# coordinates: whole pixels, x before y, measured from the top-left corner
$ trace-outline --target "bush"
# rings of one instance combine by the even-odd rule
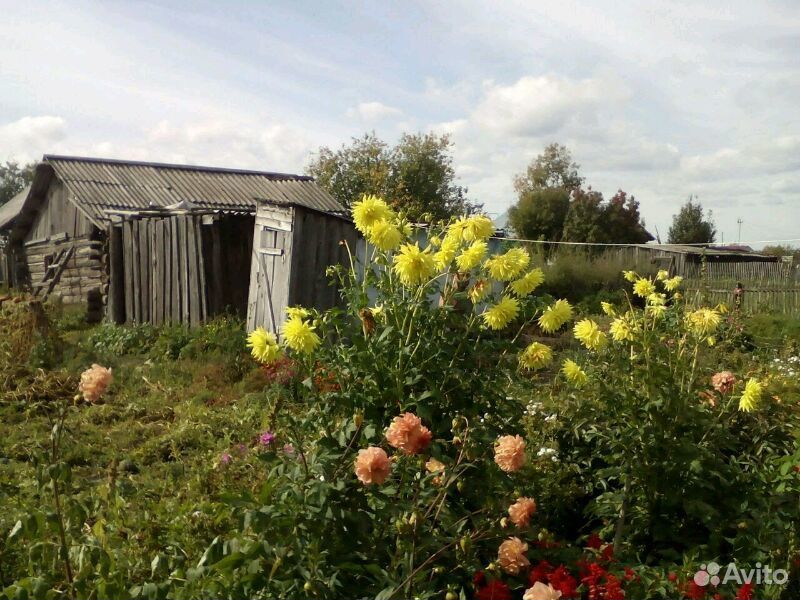
[[[93,352],[101,359],[108,359],[116,356],[140,354],[147,354],[158,338],[158,330],[149,324],[131,325],[119,325],[108,323],[103,323],[91,332],[85,343],[86,349]]]
[[[538,259],[546,275],[541,291],[556,297],[562,297],[579,304],[589,314],[596,314],[600,312],[600,301],[620,302],[623,289],[630,286],[622,276],[624,270],[633,269],[645,275],[652,275],[656,270],[649,264],[631,264],[629,259],[613,252],[597,254],[581,249],[559,248],[546,261],[542,258]]]

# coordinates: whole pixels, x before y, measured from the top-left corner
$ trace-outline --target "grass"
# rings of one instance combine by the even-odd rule
[[[257,488],[261,475],[248,470],[244,462],[221,469],[220,456],[243,443],[247,449],[255,445],[259,432],[265,427],[270,400],[266,375],[246,354],[242,324],[227,319],[190,332],[172,327],[144,336],[138,327],[87,326],[68,312],[56,316],[52,333],[60,347],[59,357],[46,372],[31,369],[28,379],[17,378],[9,388],[0,389],[0,419],[4,425],[0,453],[0,503],[6,508],[0,514],[0,537],[4,538],[27,508],[51,501],[37,495],[35,457],[48,445],[51,426],[45,397],[63,382],[73,394],[80,372],[96,361],[113,369],[115,381],[104,403],[94,405],[78,402],[70,410],[65,425],[69,433],[63,456],[73,469],[73,484],[92,514],[92,503],[102,499],[110,478],[114,477],[124,524],[150,523],[132,547],[142,570],[151,568],[145,559],[166,551],[197,557],[216,535],[229,528],[226,515],[213,500],[226,489]],[[24,557],[0,546],[0,588],[7,584],[8,565]],[[121,351],[113,343],[119,338],[138,340]],[[34,359],[41,341],[35,343],[30,353]]]

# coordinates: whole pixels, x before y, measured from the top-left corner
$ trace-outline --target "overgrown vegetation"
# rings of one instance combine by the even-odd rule
[[[408,243],[406,223],[375,198],[359,205],[356,220],[370,241],[370,269],[335,268],[346,306],[322,313],[293,306],[280,343],[266,331],[251,332],[247,349],[245,328],[233,318],[218,319],[201,328],[86,325],[70,310],[23,301],[5,304],[0,314],[0,409],[5,433],[0,453],[0,582],[7,597],[77,598],[314,597],[520,598],[527,589],[568,598],[711,598],[692,578],[701,565],[713,561],[791,569],[798,552],[798,410],[800,357],[778,321],[726,312],[726,307],[688,307],[679,281],[662,272],[620,273],[612,260],[591,257],[541,264],[518,246],[491,257],[482,241],[493,229],[482,217],[459,221],[432,232],[430,248]],[[95,362],[111,369],[114,381],[106,391],[104,369],[92,368],[103,384],[89,393],[85,370]],[[754,597],[778,598],[789,586],[758,586]],[[751,593],[744,585],[726,584],[716,591],[730,598]],[[765,347],[752,332],[768,325],[777,342]]]

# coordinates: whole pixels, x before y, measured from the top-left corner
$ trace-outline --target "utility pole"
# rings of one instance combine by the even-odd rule
[[[740,218],[737,219],[738,227],[738,243],[742,242],[741,241],[741,229],[743,221],[740,216]]]

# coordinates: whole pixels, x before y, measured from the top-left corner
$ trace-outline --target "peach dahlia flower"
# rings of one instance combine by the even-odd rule
[[[91,367],[82,373],[79,385],[79,390],[87,402],[94,403],[99,400],[113,381],[112,369],[108,369],[97,364],[93,364]]]
[[[507,435],[499,438],[495,444],[495,461],[502,471],[510,473],[519,470],[525,462],[525,441],[518,435],[513,436]]]
[[[389,476],[391,469],[391,464],[387,455],[383,449],[376,447],[369,447],[359,451],[355,461],[355,472],[358,479],[364,484],[382,484]]]
[[[555,589],[549,584],[545,584],[541,582],[536,582],[532,587],[526,590],[523,596],[523,600],[558,600],[562,597],[562,592]]]
[[[422,451],[430,444],[432,437],[431,431],[422,425],[421,419],[412,413],[406,413],[395,417],[386,432],[386,439],[391,446],[398,449],[407,454],[416,454]]]
[[[733,373],[729,371],[723,371],[717,373],[712,376],[712,384],[715,390],[723,394],[727,394],[733,391],[734,386],[736,379]]]
[[[501,543],[498,552],[498,562],[503,571],[512,575],[517,575],[522,570],[531,564],[524,553],[528,550],[528,545],[515,536]]]
[[[508,508],[509,517],[514,524],[519,527],[524,527],[528,526],[531,516],[536,512],[537,506],[535,500],[525,497],[521,497],[513,504]]]

